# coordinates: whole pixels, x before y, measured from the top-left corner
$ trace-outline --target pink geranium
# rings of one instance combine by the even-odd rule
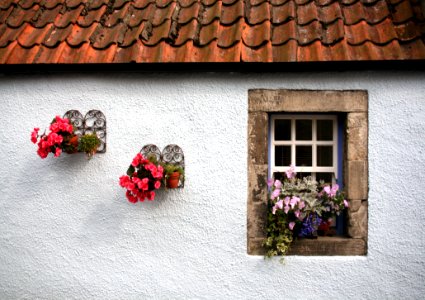
[[[119,178],[119,185],[127,190],[126,195],[129,202],[134,203],[138,201],[143,202],[146,198],[149,200],[154,200],[155,196],[154,190],[161,188],[161,180],[163,177],[163,168],[157,165],[153,162],[147,159],[139,152],[133,159],[131,164],[127,171],[127,175],[124,175]]]

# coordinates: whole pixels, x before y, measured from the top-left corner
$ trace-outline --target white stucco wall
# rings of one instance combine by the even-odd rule
[[[221,74],[69,74],[0,76],[0,299],[304,299],[423,299],[425,291],[425,213],[425,73],[405,72],[382,73],[378,72],[343,73]],[[369,249],[366,257],[288,257],[285,264],[246,254],[247,152],[247,90],[254,88],[337,89],[365,89],[369,92]],[[91,109],[101,109],[107,117],[108,151],[89,161],[81,154],[41,160],[36,153],[36,146],[29,141],[32,127],[46,128],[52,117],[70,109],[77,109],[84,113]],[[141,147],[153,142],[161,148],[170,143],[181,145],[186,157],[186,187],[182,190],[159,193],[155,202],[128,203],[117,181]]]

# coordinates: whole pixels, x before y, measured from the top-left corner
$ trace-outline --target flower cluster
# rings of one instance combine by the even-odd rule
[[[38,143],[38,148],[37,152],[39,156],[43,159],[47,157],[49,153],[53,153],[55,157],[60,156],[63,150],[67,149],[69,146],[69,140],[75,135],[73,126],[70,124],[69,119],[56,116],[53,120],[49,128],[50,132],[48,134],[44,133],[39,136],[39,128],[35,128],[31,134],[31,140],[34,144]]]
[[[268,181],[268,185],[270,193],[268,225],[267,228],[267,237],[264,244],[268,250],[267,255],[269,256],[286,254],[294,238],[301,237],[310,237],[317,236],[317,230],[320,225],[341,212],[344,208],[348,207],[349,203],[344,197],[337,184],[329,185],[320,184],[308,177],[300,179],[295,177],[295,166],[291,166],[285,173],[286,177],[283,181],[270,179]]]
[[[155,160],[145,158],[142,154],[138,153],[133,160],[127,171],[127,175],[122,175],[119,179],[120,186],[127,189],[126,196],[129,202],[134,203],[138,201],[144,201],[146,197],[149,200],[154,200],[155,196],[155,191],[161,187],[161,181],[163,177],[163,167],[157,164]]]

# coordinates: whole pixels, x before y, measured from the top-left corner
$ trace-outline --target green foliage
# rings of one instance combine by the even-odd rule
[[[172,164],[168,163],[165,163],[161,166],[163,166],[165,175],[170,175],[175,172],[177,172],[181,175],[185,174],[184,173],[184,169],[179,165]]]
[[[100,141],[96,134],[86,134],[80,138],[78,146],[78,151],[80,152],[84,152],[90,157],[95,153],[100,144]]]

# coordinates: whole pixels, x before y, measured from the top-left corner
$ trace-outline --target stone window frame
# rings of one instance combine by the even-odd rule
[[[364,90],[292,90],[280,89],[276,90],[264,89],[254,89],[248,91],[248,182],[247,225],[247,251],[249,255],[265,255],[265,250],[262,244],[266,236],[265,228],[267,220],[267,191],[269,114],[274,113],[342,113],[346,115],[345,126],[344,155],[343,160],[345,194],[350,203],[350,207],[347,213],[347,229],[348,237],[320,237],[316,240],[304,239],[298,240],[291,245],[290,255],[367,255],[368,221],[368,93]]]

